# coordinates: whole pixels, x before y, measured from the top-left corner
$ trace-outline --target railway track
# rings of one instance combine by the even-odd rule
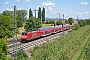
[[[12,42],[13,44],[13,39],[12,41],[8,41],[8,42],[7,46],[10,47],[14,46],[13,45]],[[20,39],[18,39],[15,44],[20,44]],[[73,27],[72,25],[70,29],[73,29],[74,25]],[[61,33],[61,32],[60,31],[60,33]],[[57,34],[56,33],[56,35],[57,35]]]
[[[24,51],[30,48],[32,48],[36,46],[42,45],[50,41],[52,41],[57,38],[60,37],[60,36],[68,33],[68,30],[65,31],[61,32],[60,32],[56,34],[53,34],[49,36],[47,36],[43,38],[38,39],[27,43],[21,43],[19,42],[15,43],[17,46],[17,50],[15,49],[15,45],[14,47],[13,44],[8,45],[9,49],[7,50],[9,50],[8,55],[12,54],[13,52],[13,48],[16,50],[16,51],[22,49]]]

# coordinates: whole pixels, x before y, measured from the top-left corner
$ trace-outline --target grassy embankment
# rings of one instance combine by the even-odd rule
[[[90,60],[90,34],[89,37],[87,40],[87,42],[84,47],[82,51],[81,52],[81,53],[78,58],[77,60]]]
[[[53,24],[42,24],[42,28],[43,27],[51,26]]]
[[[29,59],[34,60],[77,60],[80,56],[82,51],[87,43],[87,42],[90,37],[90,32],[89,34],[90,30],[90,26],[86,26],[82,27],[80,29],[76,30],[75,30],[67,34],[66,35],[59,38],[52,42],[50,42],[40,47],[38,47],[34,48],[31,52],[31,56],[33,56]]]

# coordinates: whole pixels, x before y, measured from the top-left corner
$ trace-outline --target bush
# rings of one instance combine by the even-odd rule
[[[68,22],[68,20],[65,20],[66,25]]]
[[[59,19],[56,23],[56,25],[61,25],[62,23],[61,19],[60,21]]]
[[[5,38],[1,38],[3,39],[0,39],[0,60],[7,60],[8,59],[7,56],[8,51],[7,48],[8,50],[7,44]]]
[[[27,56],[22,50],[19,50],[17,53],[17,60],[27,60],[28,57]]]
[[[74,30],[76,30],[80,28],[79,24],[78,26],[77,24],[74,28]]]
[[[71,26],[74,21],[73,18],[69,18],[68,21]]]
[[[82,20],[78,21],[78,23],[80,26],[81,27],[88,25],[88,21],[86,20]]]
[[[20,28],[18,27],[23,27],[23,25],[22,21],[18,20],[17,21],[17,27]]]

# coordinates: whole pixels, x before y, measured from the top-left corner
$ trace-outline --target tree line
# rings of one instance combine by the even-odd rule
[[[75,21],[74,20],[73,18],[69,18],[68,20],[49,20],[45,21],[45,24],[52,24],[59,25],[64,24],[68,24],[73,25],[71,24]]]
[[[74,30],[76,30],[80,28],[81,27],[88,25],[90,25],[90,18],[88,19],[82,20],[78,20],[78,24],[74,27]]]
[[[30,7],[29,14],[29,19],[26,20],[26,23],[24,27],[26,31],[36,30],[35,29],[35,27],[37,28],[36,29],[42,27],[42,23],[44,23],[45,19],[45,8],[43,7],[42,11],[40,6],[38,9],[38,18],[35,19],[35,17],[33,15],[32,9]],[[37,25],[35,26],[34,25],[35,23]],[[36,20],[36,21],[35,22],[35,20]]]
[[[45,19],[45,8],[43,7],[42,11],[40,6],[37,11],[38,11],[38,18],[43,21],[41,22],[44,23]],[[33,13],[31,8],[30,7],[29,14],[29,18],[33,16]]]
[[[14,15],[14,11],[10,11],[7,10],[3,11],[0,15],[0,38],[2,38],[6,36],[8,37],[12,37],[13,35],[13,23]],[[18,33],[18,28],[23,27],[23,25],[26,31],[29,30],[34,30],[34,23],[35,25],[34,20],[33,14],[31,9],[30,7],[29,13],[29,17],[27,20],[27,10],[16,10],[16,19],[17,31]],[[36,18],[36,27],[39,28],[42,26],[42,20],[44,23],[45,19],[45,10],[44,6],[41,12],[41,7],[39,7],[38,10],[38,18]],[[22,24],[25,23],[25,26]],[[42,18],[42,19],[41,20],[41,18]],[[30,20],[30,21],[29,22],[29,20]]]

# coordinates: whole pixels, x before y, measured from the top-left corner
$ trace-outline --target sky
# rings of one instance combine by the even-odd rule
[[[42,7],[41,8],[45,7],[45,12],[46,10],[45,16],[51,18],[59,18],[59,15],[56,13],[60,13],[60,18],[64,17],[63,16],[63,13],[66,20],[67,19],[71,17],[75,19],[77,19],[77,15],[78,17],[78,19],[86,19],[90,18],[90,0],[0,0],[0,12],[1,14],[4,10],[8,10],[13,11],[14,10],[14,6],[16,6],[16,9],[19,10],[23,9],[27,10],[27,14],[28,13],[27,16],[28,18],[29,12],[28,12],[31,7],[32,11],[33,11],[33,16],[35,14],[33,10],[36,10],[34,9],[38,10],[38,7]]]

